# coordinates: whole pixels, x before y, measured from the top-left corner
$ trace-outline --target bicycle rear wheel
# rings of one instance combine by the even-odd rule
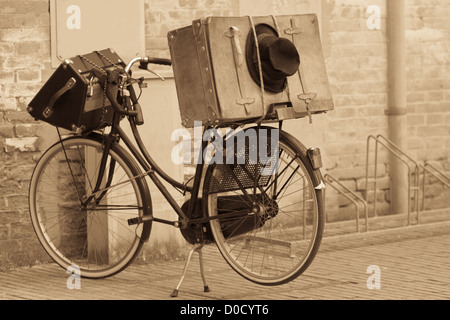
[[[293,280],[305,271],[313,260],[320,246],[324,225],[324,201],[321,176],[319,170],[314,170],[307,156],[307,149],[292,136],[279,130],[279,142],[273,146],[270,137],[267,141],[268,149],[272,148],[271,168],[266,167],[268,162],[251,162],[251,153],[253,149],[250,138],[246,140],[245,149],[233,151],[235,160],[239,154],[245,154],[245,163],[237,164],[211,164],[206,172],[203,194],[205,200],[204,208],[209,217],[213,218],[210,223],[211,230],[219,250],[225,259],[234,270],[246,279],[262,285],[279,285]],[[229,137],[225,143],[229,154],[228,143],[235,137]],[[269,131],[274,128],[263,127],[260,132]]]
[[[128,226],[127,218],[151,214],[151,200],[147,184],[135,162],[123,148],[117,144],[113,144],[107,156],[105,164],[105,173],[102,178],[99,189],[95,193],[104,146],[101,139],[74,137],[56,143],[45,152],[37,164],[30,181],[29,202],[31,221],[39,241],[53,260],[65,269],[71,267],[79,271],[81,276],[89,278],[101,278],[113,275],[121,271],[131,263],[150,234],[151,222],[138,226]]]

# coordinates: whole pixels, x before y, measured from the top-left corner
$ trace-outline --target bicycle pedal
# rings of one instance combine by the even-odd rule
[[[128,225],[130,226],[140,224],[142,222],[141,218],[130,218],[132,219],[128,219]]]

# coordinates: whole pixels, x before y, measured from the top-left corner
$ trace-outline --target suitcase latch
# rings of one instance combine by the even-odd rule
[[[93,77],[89,80],[88,93],[88,97],[92,97],[94,94],[94,86],[95,80],[94,82],[94,77]]]
[[[317,93],[311,92],[309,90],[306,83],[305,75],[302,62],[299,66],[298,74],[299,74],[300,81],[303,92],[297,96],[299,100],[305,101],[306,106],[306,110],[309,118],[309,122],[312,123],[312,114],[311,102],[317,98]],[[291,19],[291,28],[285,30],[285,34],[292,35],[293,39],[293,43],[297,45],[294,35],[298,34],[303,32],[303,30],[296,26],[296,22],[294,18]]]

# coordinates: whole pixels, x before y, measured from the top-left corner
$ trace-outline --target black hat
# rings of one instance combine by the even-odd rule
[[[266,24],[260,24],[255,26],[259,47],[264,85],[265,90],[276,93],[284,91],[286,87],[287,80],[287,76],[293,76],[298,70],[300,62],[300,58],[297,50],[294,44],[288,39],[279,37],[275,29]],[[261,84],[256,46],[255,43],[255,36],[251,30],[247,39],[246,52],[247,67],[252,78],[259,86]]]

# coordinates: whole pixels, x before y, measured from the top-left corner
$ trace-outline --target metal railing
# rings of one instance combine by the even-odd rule
[[[407,196],[408,206],[407,213],[408,225],[412,225],[412,219],[413,203],[417,218],[419,215],[419,206],[420,174],[420,165],[413,159],[404,152],[396,145],[382,135],[375,136],[370,135],[367,140],[366,171],[366,202],[369,192],[369,183],[370,179],[373,179],[374,191],[374,211],[376,215],[377,204],[376,197],[377,199],[378,161],[378,154],[380,145],[384,147],[392,155],[402,162],[407,168],[407,183],[408,181]],[[370,144],[371,140],[375,140],[374,165],[374,173],[372,178],[369,177],[370,165],[369,161],[370,149]]]
[[[438,181],[444,186],[448,188],[450,188],[450,178],[447,176],[441,171],[428,162],[425,162],[423,166],[422,165],[423,172],[422,193],[422,197],[421,210],[424,211],[425,209],[425,195],[426,197],[425,190],[427,173],[433,177]]]
[[[365,228],[366,233],[370,229],[369,224],[369,184],[373,184],[373,204],[374,216],[377,217],[377,206],[378,180],[379,150],[381,146],[401,162],[407,169],[407,195],[408,199],[407,214],[407,225],[413,225],[413,213],[415,213],[416,223],[420,224],[421,213],[425,212],[426,182],[427,175],[431,176],[444,186],[450,189],[450,178],[444,173],[428,162],[420,163],[412,158],[391,141],[382,135],[370,135],[367,139],[365,199],[347,187],[337,179],[328,173],[324,177],[325,183],[347,199],[355,206],[356,216],[356,232],[361,233],[360,218],[361,204],[364,210]],[[373,170],[373,176],[370,176],[371,166],[370,160],[371,144],[373,140],[375,143]]]
[[[364,199],[344,185],[335,178],[329,174],[326,174],[324,177],[326,184],[336,190],[340,194],[346,198],[350,201],[355,205],[356,217],[356,230],[359,234],[361,232],[360,227],[360,214],[359,205],[362,204],[364,208],[365,226],[365,231],[368,232],[368,208],[367,203]],[[341,190],[333,184],[337,184],[341,188],[345,190],[343,191]],[[350,194],[351,196],[347,195]]]
[[[376,214],[376,206],[377,182],[378,176],[377,172],[378,166],[378,150],[380,145],[390,152],[390,154],[399,159],[407,167],[408,173],[407,179],[408,181],[408,213],[408,225],[412,225],[412,212],[415,211],[417,222],[418,225],[420,222],[420,215],[425,209],[424,203],[425,201],[426,174],[430,174],[446,187],[450,187],[450,179],[442,172],[427,162],[421,164],[409,156],[391,141],[382,135],[375,136],[371,135],[367,140],[366,176],[366,201],[367,201],[369,186],[371,178],[374,185],[374,210]],[[370,144],[371,140],[375,140],[374,167],[373,178],[369,177],[369,165]]]

